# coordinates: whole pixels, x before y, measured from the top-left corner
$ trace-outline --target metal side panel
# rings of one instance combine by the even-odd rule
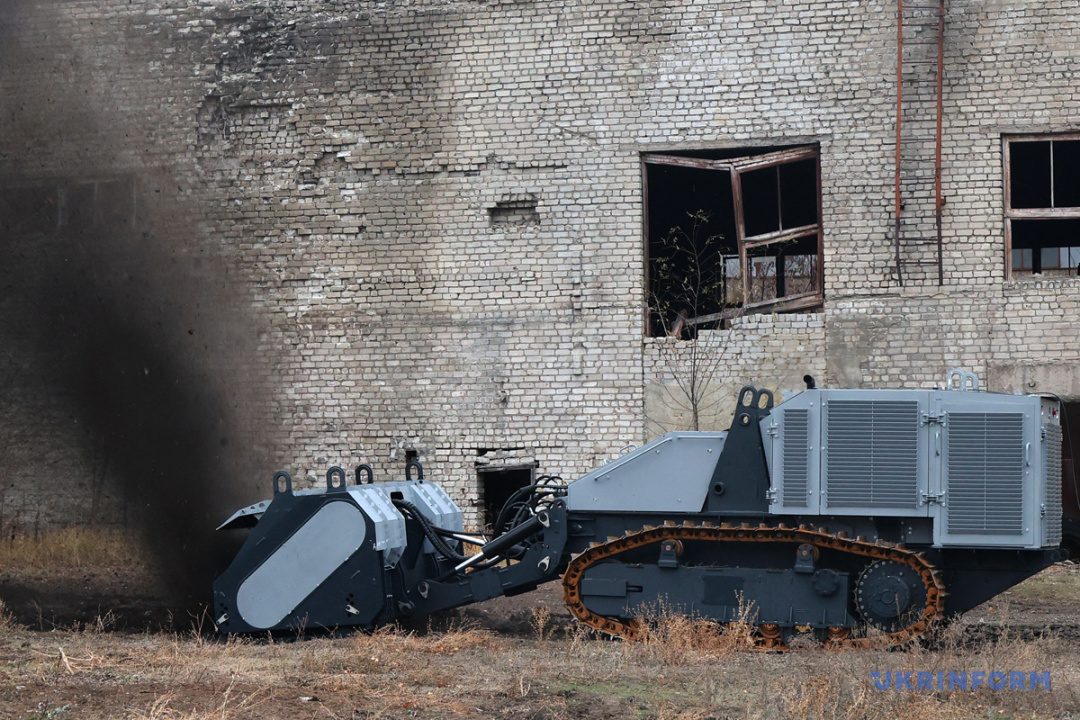
[[[409,481],[397,481],[370,485],[383,493],[390,502],[396,496],[412,504],[439,528],[455,531],[462,531],[464,527],[462,512],[441,487],[431,482]],[[436,552],[429,540],[424,540],[422,550],[428,553]]]
[[[380,490],[388,499],[392,497],[392,493],[401,493],[402,499],[413,504],[438,527],[454,531],[463,531],[463,513],[445,491],[437,484],[430,482],[408,481],[397,481],[395,482],[379,483],[371,486]]]
[[[928,490],[928,463],[927,436],[923,424],[923,416],[929,400],[929,393],[920,391],[841,390],[822,392],[821,426],[822,444],[821,514],[864,514],[898,516],[926,516],[928,512],[921,499]]]
[[[1043,539],[1041,545],[1045,547],[1052,547],[1060,545],[1062,537],[1062,457],[1061,453],[1062,439],[1062,431],[1058,422],[1046,422],[1044,417],[1044,432],[1047,451],[1044,487],[1044,495],[1040,510],[1042,521]]]
[[[239,586],[236,597],[236,608],[243,620],[254,628],[272,628],[281,622],[324,581],[360,548],[366,536],[366,521],[359,507],[345,500],[327,502],[255,569]]]
[[[728,432],[680,432],[667,434],[568,484],[568,507],[571,511],[628,512],[699,512],[703,507],[716,464]]]
[[[379,485],[349,485],[347,492],[373,523],[375,540],[374,549],[383,552],[383,564],[387,567],[394,567],[403,553],[406,545],[406,534],[404,517],[391,503],[388,495],[377,489]]]
[[[762,420],[763,432],[771,438],[771,468],[770,512],[777,514],[815,514],[819,513],[820,439],[820,392],[808,391],[787,401],[773,410],[769,417]]]
[[[931,501],[935,544],[945,546],[1036,547],[1037,508],[1043,500],[1045,480],[1045,444],[1042,440],[1038,398],[967,392],[940,392],[933,395],[932,416],[937,418],[933,432],[938,469]]]

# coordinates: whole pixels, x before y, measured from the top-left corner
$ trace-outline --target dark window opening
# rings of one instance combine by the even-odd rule
[[[1067,276],[1080,274],[1080,136],[1074,135],[1027,137],[1005,137],[1005,150],[1007,265],[1009,277],[1016,278],[1037,275]]]
[[[692,337],[698,329],[715,328],[737,315],[753,312],[784,312],[813,310],[823,303],[822,240],[818,149],[814,147],[770,148],[644,155],[646,192],[646,244],[648,255],[648,333],[652,336]]]
[[[60,233],[77,235],[89,231],[124,231],[137,225],[137,191],[134,179],[131,175],[113,178],[92,180],[66,179],[13,183],[0,186],[0,225],[5,231],[15,233]]]
[[[1065,275],[1077,274],[1080,266],[1080,219],[1046,219],[1040,220],[1012,219],[1012,269],[1014,273],[1055,274]]]
[[[1053,206],[1051,198],[1051,164],[1050,141],[1043,142],[1011,143],[1009,155],[1010,167],[1010,178],[1012,190],[1012,208],[1044,208]]]
[[[502,508],[516,491],[531,484],[533,480],[534,467],[530,465],[492,469],[478,469],[478,487],[484,513],[483,517],[486,528],[491,531],[497,531],[494,525]]]

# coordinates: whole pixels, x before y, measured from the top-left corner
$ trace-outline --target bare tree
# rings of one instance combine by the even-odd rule
[[[672,227],[661,240],[664,251],[650,259],[649,311],[655,335],[663,335],[652,341],[660,367],[671,382],[659,384],[660,401],[675,418],[675,422],[659,420],[654,414],[647,419],[662,431],[681,429],[700,430],[706,417],[706,406],[729,352],[722,333],[712,332],[740,312],[742,288],[738,282],[728,283],[729,278],[739,279],[737,256],[726,255],[722,235],[707,233],[711,213],[701,210],[687,213],[686,227]],[[684,423],[690,427],[672,427]]]

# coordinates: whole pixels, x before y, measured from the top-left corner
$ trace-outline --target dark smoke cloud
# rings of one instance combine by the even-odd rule
[[[268,475],[258,455],[265,404],[253,379],[265,372],[255,353],[258,326],[245,309],[251,305],[243,284],[211,239],[198,232],[204,212],[176,190],[180,179],[171,172],[142,170],[100,188],[81,216],[77,210],[80,188],[72,178],[116,177],[118,148],[133,156],[131,143],[154,134],[94,103],[102,95],[73,62],[67,72],[51,74],[43,88],[42,51],[21,41],[19,27],[41,9],[6,0],[0,6],[0,61],[7,98],[0,107],[0,262],[4,270],[0,294],[0,343],[20,384],[43,388],[63,402],[78,432],[103,449],[109,477],[124,497],[177,597],[196,602],[208,598],[211,579],[233,553],[212,531],[233,509],[258,497]],[[133,211],[130,183],[134,183],[139,202]],[[20,178],[19,188],[1,184],[6,178]],[[147,108],[157,105],[157,98],[145,97]],[[55,478],[58,490],[62,490],[65,478]],[[28,182],[42,174],[48,182]]]

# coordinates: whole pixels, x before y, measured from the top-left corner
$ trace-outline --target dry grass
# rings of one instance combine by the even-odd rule
[[[136,533],[114,529],[75,527],[51,531],[40,536],[19,535],[0,541],[0,567],[14,569],[45,568],[111,567],[138,564],[146,564],[149,560],[140,537]]]
[[[734,622],[723,625],[698,619],[673,611],[663,603],[647,612],[643,626],[641,642],[632,649],[643,658],[651,658],[668,665],[679,665],[707,658],[716,659],[726,657],[737,652],[751,650],[754,646],[754,608],[750,605],[741,602]]]
[[[475,625],[460,623],[416,633],[393,627],[343,637],[218,639],[194,632],[130,634],[111,631],[109,614],[76,627],[45,632],[18,626],[0,606],[0,717],[21,720],[84,718],[92,720],[250,720],[266,718],[477,718],[697,720],[728,718],[838,720],[973,718],[1066,720],[1080,717],[1080,652],[1073,641],[1080,633],[1073,608],[1080,593],[1080,575],[1060,572],[1070,586],[1053,579],[1053,597],[1061,598],[1055,617],[1072,620],[1070,635],[1038,637],[1028,625],[1016,631],[1006,623],[995,624],[993,633],[983,632],[975,619],[940,629],[931,642],[902,651],[835,652],[802,650],[780,654],[742,651],[749,639],[749,622],[721,628],[669,612],[656,612],[644,643],[601,639],[578,625],[563,631],[548,606],[536,609],[523,635],[501,635]],[[1050,671],[1050,690],[878,690],[871,672],[940,671]],[[1042,594],[1044,579],[1014,593],[1016,598]],[[1007,603],[990,615],[1009,616]]]
[[[577,629],[558,636],[544,631],[543,639],[502,636],[468,625],[419,634],[389,627],[370,634],[300,640],[207,638],[194,634],[117,634],[91,628],[43,633],[8,625],[0,639],[0,716],[23,720],[45,716],[35,708],[79,707],[78,718],[145,720],[245,720],[257,718],[446,718],[471,717],[700,719],[709,718],[907,719],[956,718],[1067,718],[1080,711],[1080,655],[1069,642],[1053,638],[1021,641],[1006,633],[997,640],[971,643],[963,626],[944,630],[931,646],[896,651],[848,652],[801,651],[778,654],[737,651],[741,640],[706,624],[671,615],[659,622],[646,642],[632,643],[595,638]],[[1052,673],[1051,690],[1017,691],[877,690],[869,673],[876,671],[1020,670]]]
[[[1049,718],[1070,717],[1063,709],[1080,710],[1080,697],[1076,689],[1080,674],[1076,656],[1067,644],[1055,638],[1045,638],[1034,641],[1019,641],[1005,634],[997,640],[972,644],[964,641],[964,628],[958,625],[941,632],[930,646],[917,646],[902,652],[797,653],[788,659],[799,682],[777,687],[775,694],[780,716],[811,718],[863,718],[867,720],[882,720],[901,717],[916,720],[943,718]],[[974,690],[938,689],[935,684],[939,671],[946,676],[951,672],[997,671],[1051,672],[1052,682],[1051,690],[995,690],[984,688]],[[931,689],[878,689],[871,679],[871,672],[889,672],[930,672]],[[763,718],[777,716],[766,709],[751,716]]]
[[[252,692],[236,693],[231,683],[220,695],[219,700],[206,710],[173,708],[177,702],[176,693],[167,693],[157,698],[146,711],[135,711],[126,715],[131,720],[229,720],[233,718],[246,717],[253,713],[272,713],[272,708],[268,707],[272,694],[269,688]]]
[[[0,633],[5,632],[11,632],[22,628],[16,621],[13,615],[8,611],[3,602],[0,598]]]

